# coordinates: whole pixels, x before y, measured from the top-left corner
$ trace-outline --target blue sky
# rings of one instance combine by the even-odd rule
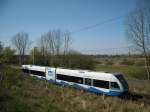
[[[11,45],[11,40],[12,36],[21,31],[28,32],[30,39],[34,42],[33,46],[41,35],[42,34],[49,31],[55,29],[60,29],[64,31],[67,30],[71,32],[77,32],[72,34],[73,44],[73,48],[79,51],[87,53],[106,53],[113,52],[108,50],[102,50],[100,49],[115,48],[126,46],[129,46],[125,38],[125,28],[124,21],[125,17],[129,12],[133,10],[136,4],[137,0],[0,0],[0,40],[3,41],[7,45]],[[108,22],[104,24],[87,30],[79,31],[82,28],[106,21],[115,18],[122,16],[121,18],[111,22]],[[112,51],[114,52],[118,53],[128,51],[121,49],[122,51]]]

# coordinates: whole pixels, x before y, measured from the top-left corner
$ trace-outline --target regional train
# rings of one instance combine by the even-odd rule
[[[85,90],[91,92],[98,94],[105,94],[111,96],[121,96],[123,93],[128,92],[129,87],[126,81],[121,73],[113,73],[103,72],[99,72],[84,70],[76,70],[60,68],[56,68],[43,66],[27,65],[22,65],[22,70],[23,72],[32,76],[34,76],[40,79],[46,79],[48,82],[66,86],[72,87]]]

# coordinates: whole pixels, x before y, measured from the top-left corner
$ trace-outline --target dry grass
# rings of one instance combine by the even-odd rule
[[[137,58],[133,57],[104,57],[106,58],[102,57],[104,58],[95,58],[95,62],[96,60],[97,64],[104,65],[133,65],[140,66],[144,66],[145,64],[144,58],[139,58],[135,57]]]
[[[150,94],[150,81],[146,80],[128,80],[128,84],[130,85],[130,90],[134,92],[146,94]],[[149,98],[149,100],[150,100],[150,99]]]

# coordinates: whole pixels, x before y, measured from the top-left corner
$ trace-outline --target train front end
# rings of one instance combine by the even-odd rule
[[[112,75],[109,87],[110,91],[108,95],[115,96],[119,96],[123,95],[123,94],[128,92],[129,90],[129,88],[128,84],[124,78],[122,74],[116,73],[118,74],[114,74]]]
[[[129,87],[127,82],[124,77],[123,74],[116,74],[114,75],[117,80],[118,80],[118,85],[119,83],[120,91],[123,93],[121,94],[128,92],[129,91]]]

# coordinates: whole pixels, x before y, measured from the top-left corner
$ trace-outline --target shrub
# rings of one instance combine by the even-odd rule
[[[138,61],[137,62],[136,60],[135,65],[140,66],[145,66],[145,64],[144,60],[140,60]]]
[[[106,60],[105,64],[108,65],[113,65],[115,63],[111,60]]]
[[[102,61],[98,61],[95,63],[99,64],[103,64]]]
[[[67,67],[73,68],[86,69],[90,69],[91,70],[95,69],[95,65],[96,63],[92,57],[91,56],[87,56],[78,54],[79,55],[71,55],[71,56],[70,60],[67,61],[69,61],[67,66],[65,67],[69,66]]]
[[[134,60],[123,59],[120,63],[122,65],[134,65]]]

